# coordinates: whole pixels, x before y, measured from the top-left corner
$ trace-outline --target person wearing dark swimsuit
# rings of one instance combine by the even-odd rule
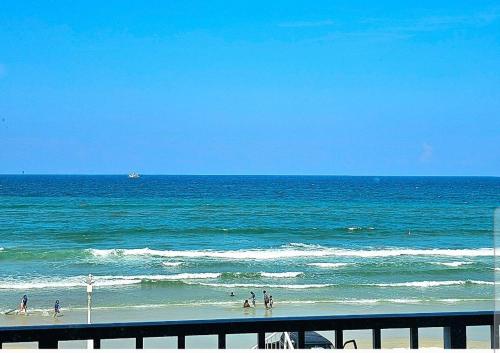
[[[23,295],[21,303],[19,313],[23,313],[23,311],[26,316],[27,314],[27,307],[28,299],[27,295]]]
[[[54,307],[54,319],[59,313],[60,315],[60,305],[59,300],[56,300]]]

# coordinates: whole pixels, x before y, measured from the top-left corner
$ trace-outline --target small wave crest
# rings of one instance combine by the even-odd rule
[[[303,275],[303,272],[288,272],[274,273],[264,272],[260,272],[260,275],[263,277],[276,278],[292,278],[297,277]]]
[[[314,244],[309,244],[293,242],[291,243],[290,243],[286,246],[298,248],[313,249],[324,249],[324,247],[320,245]]]
[[[372,227],[368,227],[364,228],[359,226],[350,226],[352,227],[347,227],[347,230],[350,232],[360,231],[365,229],[366,230],[373,230],[376,228]]]
[[[431,262],[431,264],[444,266],[451,267],[459,267],[472,264],[474,262],[466,261],[456,261],[454,262]]]
[[[320,288],[330,287],[334,285],[328,284],[274,284],[242,283],[211,283],[195,282],[197,283],[189,282],[185,282],[186,284],[197,285],[212,287],[235,288],[276,288],[297,289]]]
[[[162,265],[168,267],[177,267],[183,264],[183,262],[162,262]]]
[[[309,263],[308,266],[313,266],[323,268],[337,268],[344,267],[350,265],[349,263]]]

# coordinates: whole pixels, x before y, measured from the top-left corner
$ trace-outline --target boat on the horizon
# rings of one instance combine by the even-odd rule
[[[132,172],[128,174],[128,178],[135,179],[140,178],[140,174],[136,172]]]

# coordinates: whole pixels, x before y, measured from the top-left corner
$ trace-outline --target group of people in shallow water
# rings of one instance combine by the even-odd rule
[[[22,297],[21,301],[20,306],[18,313],[18,314],[22,314],[27,315],[28,302],[28,298],[26,294]],[[56,300],[54,306],[54,312],[53,316],[54,318],[60,314],[61,314],[61,308],[59,300]]]
[[[273,305],[273,299],[272,295],[269,295],[266,290],[263,290],[263,298],[264,304],[266,309],[272,309]],[[250,298],[244,300],[243,308],[248,308],[256,306],[256,295],[252,290],[250,293]],[[18,314],[23,314],[27,315],[28,301],[28,297],[26,294],[22,297]],[[57,317],[61,312],[61,308],[59,300],[56,300],[54,306],[54,311],[53,318]],[[236,295],[232,291],[229,296],[233,297]],[[251,305],[250,303],[251,300]]]
[[[266,309],[272,309],[273,305],[273,299],[272,295],[269,295],[266,290],[263,290],[263,298],[264,304]],[[243,308],[249,308],[252,306],[255,307],[256,305],[256,296],[255,294],[252,290],[250,293],[250,298],[244,300]],[[231,292],[230,296],[234,297],[235,296],[234,292]],[[250,304],[250,300],[252,304],[251,306]]]

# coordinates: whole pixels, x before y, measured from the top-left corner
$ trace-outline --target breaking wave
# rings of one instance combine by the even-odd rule
[[[95,276],[95,287],[113,287],[118,286],[160,283],[165,282],[180,285],[196,285],[213,287],[232,288],[254,288],[258,287],[265,288],[303,289],[334,287],[415,287],[423,288],[445,286],[484,285],[494,285],[495,282],[471,280],[437,281],[422,281],[391,283],[382,283],[348,284],[337,283],[333,284],[327,283],[288,284],[276,283],[233,283],[207,282],[192,282],[192,280],[210,280],[227,278],[239,278],[243,277],[254,278],[293,278],[301,275],[301,272],[286,272],[282,273],[184,273],[168,275],[104,276]],[[58,278],[54,279],[36,278],[22,282],[15,278],[8,278],[0,281],[0,290],[15,290],[34,289],[85,287],[85,277],[81,276],[78,277]]]
[[[355,257],[368,258],[385,257],[408,256],[433,256],[456,257],[472,257],[493,256],[493,248],[465,249],[419,249],[397,248],[369,249],[350,249],[323,247],[318,245],[310,245],[297,243],[293,243],[279,248],[267,249],[214,250],[210,249],[200,250],[156,250],[148,248],[134,249],[87,249],[95,257],[122,256],[151,256],[171,258],[213,258],[228,259],[251,260],[269,260],[293,258],[338,257]]]
[[[107,287],[129,285],[140,284],[144,282],[177,281],[197,279],[212,279],[220,277],[222,273],[180,273],[182,274],[166,275],[110,276],[94,276],[96,287]],[[85,277],[72,277],[47,280],[46,278],[35,278],[29,281],[21,282],[17,279],[9,279],[0,281],[0,290],[13,289],[33,289],[56,288],[62,288],[81,287],[85,286]]]

